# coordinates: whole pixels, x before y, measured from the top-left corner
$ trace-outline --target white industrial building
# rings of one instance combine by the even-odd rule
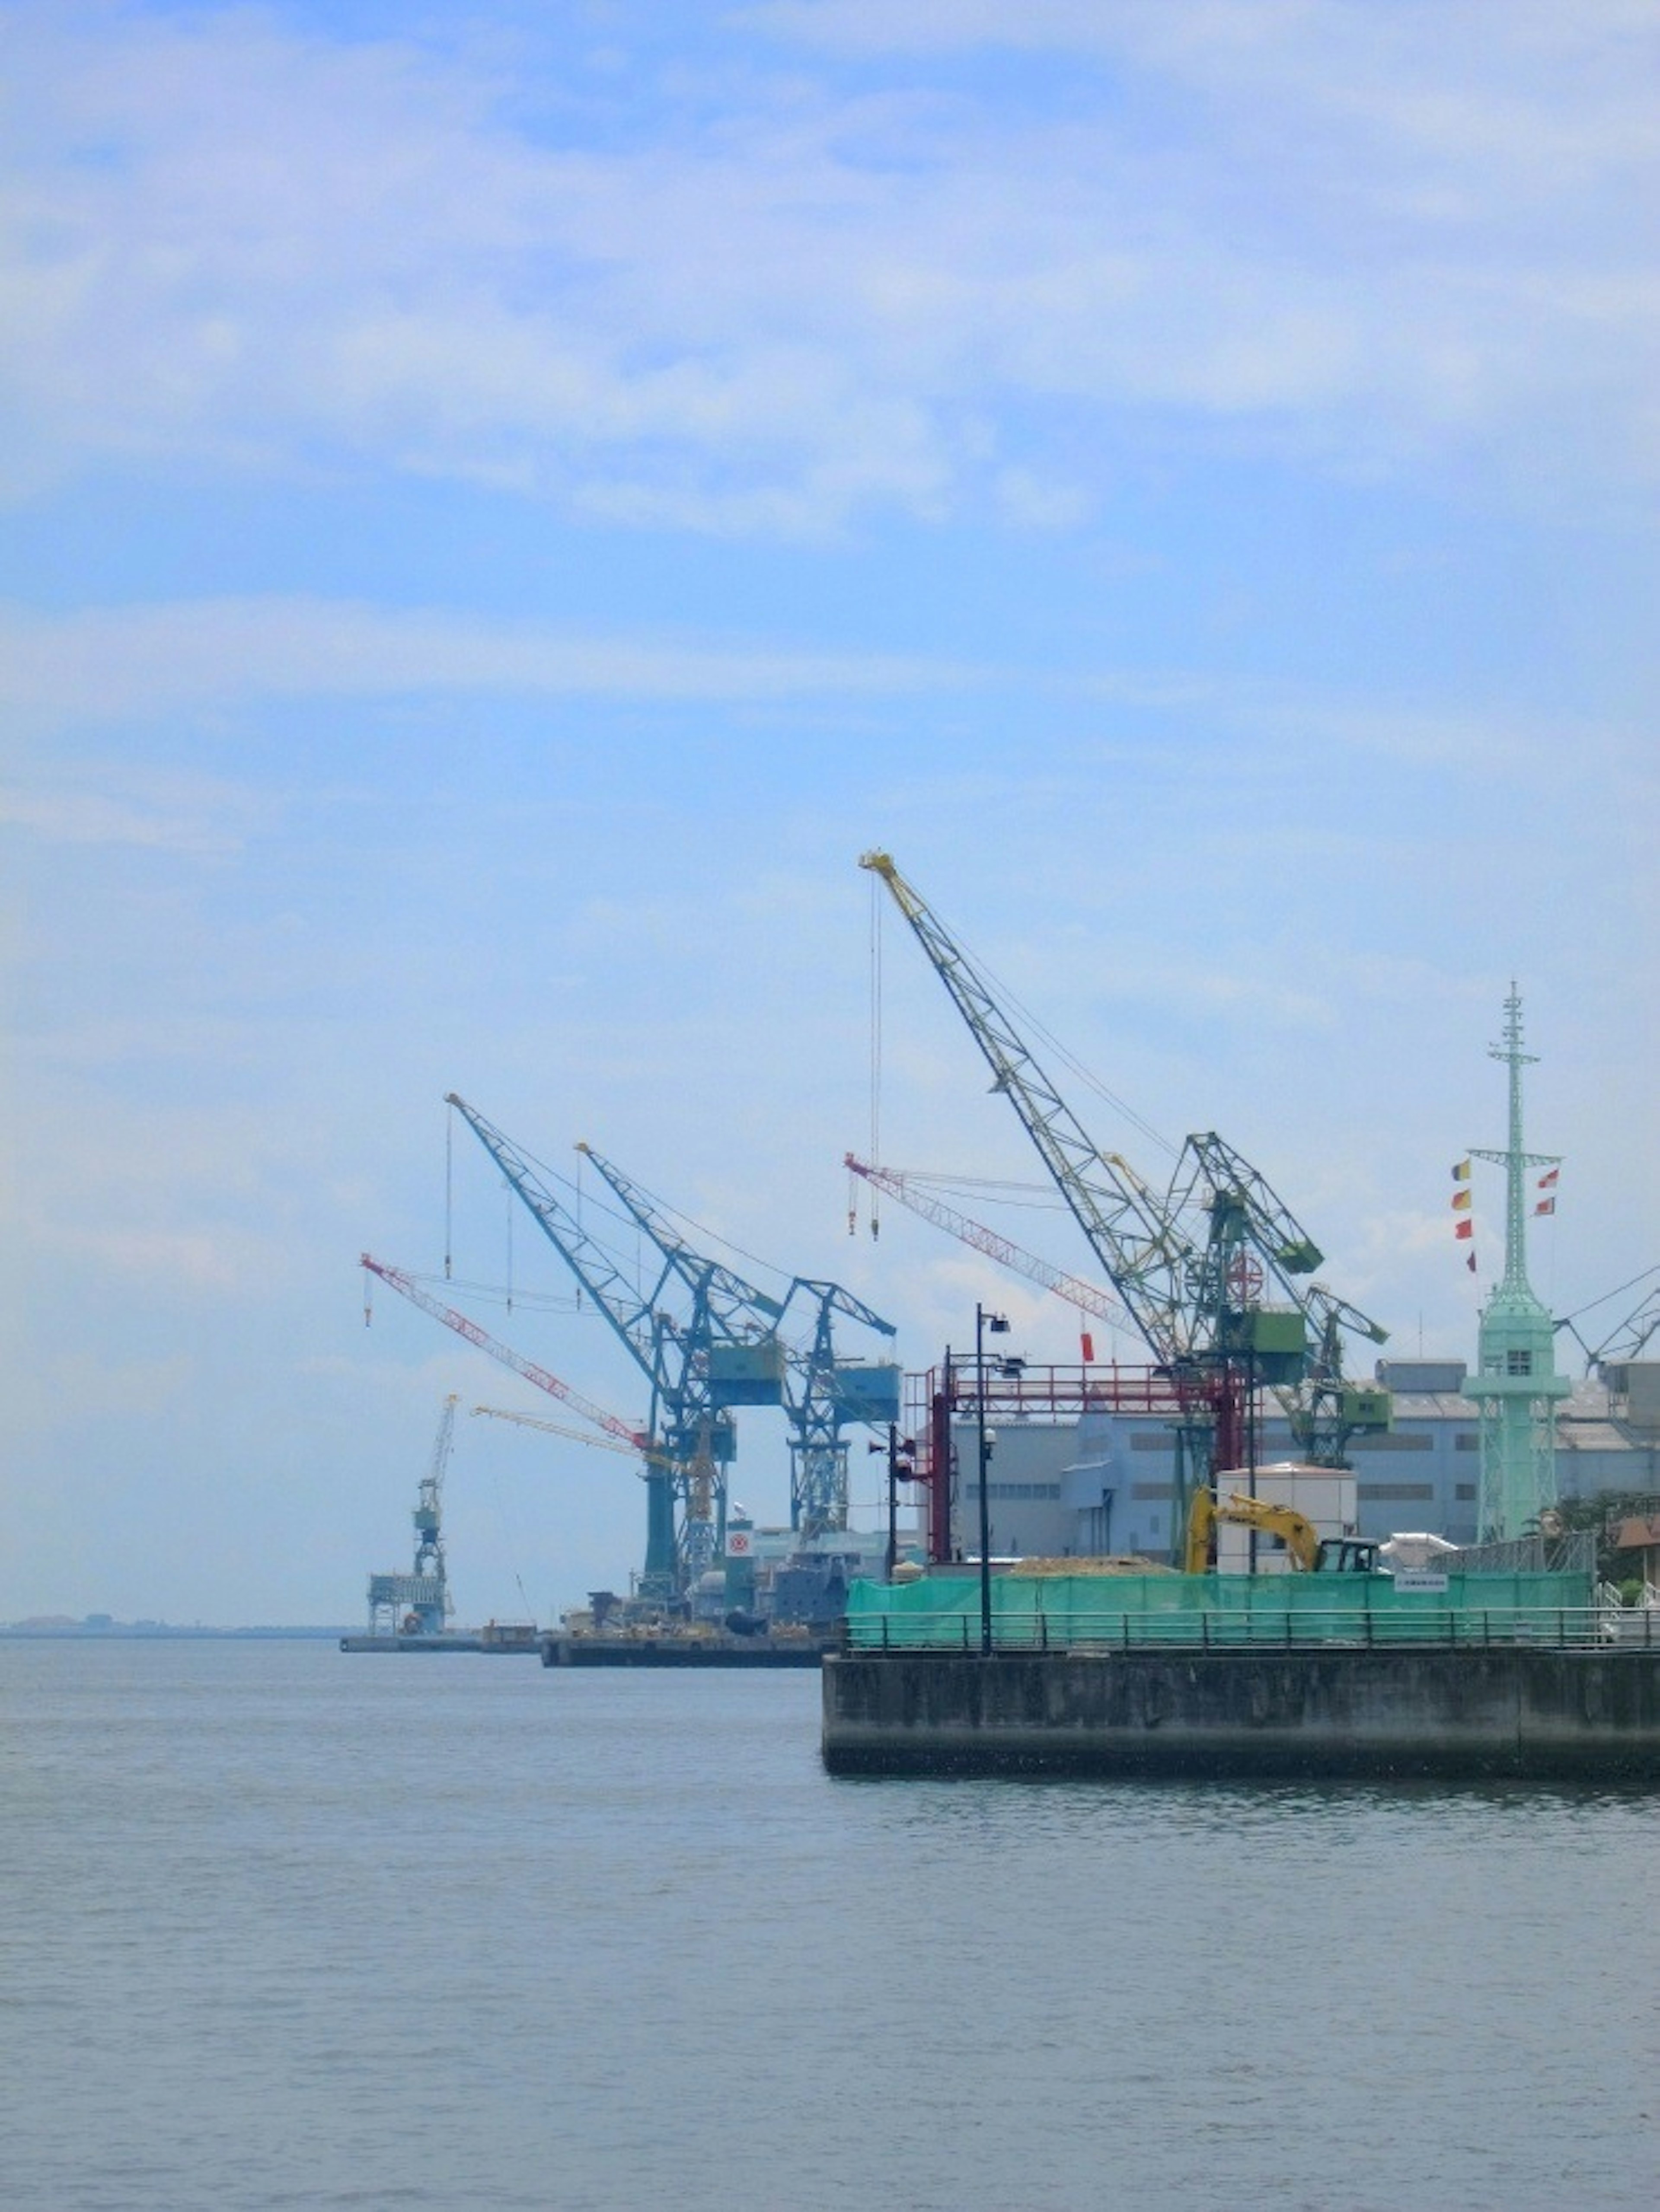
[[[987,1504],[994,1556],[1139,1554],[1163,1561],[1172,1553],[1175,1454],[1171,1423],[1160,1414],[1104,1409],[1060,1420],[1038,1412],[1000,1413],[990,1428]],[[1380,1360],[1376,1377],[1393,1395],[1393,1419],[1389,1431],[1351,1438],[1356,1535],[1380,1540],[1402,1530],[1431,1530],[1460,1544],[1475,1541],[1479,1485],[1479,1416],[1463,1389],[1468,1370],[1462,1359]],[[1660,1496],[1660,1361],[1607,1365],[1578,1383],[1555,1410],[1557,1495],[1565,1499],[1613,1492]],[[964,1559],[979,1553],[978,1420],[959,1415],[952,1424],[957,1471],[952,1518],[955,1549]],[[1256,1455],[1262,1466],[1296,1459],[1297,1449],[1284,1419],[1265,1419]]]

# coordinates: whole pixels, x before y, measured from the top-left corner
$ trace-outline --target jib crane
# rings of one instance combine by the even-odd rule
[[[785,1405],[792,1426],[793,1522],[806,1534],[846,1524],[846,1457],[838,1431],[847,1419],[887,1419],[897,1407],[897,1375],[888,1402],[875,1406],[860,1394],[856,1380],[883,1370],[844,1369],[834,1358],[830,1316],[839,1311],[891,1335],[893,1328],[836,1285],[794,1280],[785,1298],[776,1298],[685,1243],[627,1177],[586,1146],[580,1146],[653,1246],[660,1262],[650,1282],[630,1280],[522,1151],[456,1093],[447,1100],[467,1121],[514,1192],[597,1305],[651,1385],[650,1432],[672,1470],[657,1480],[642,1587],[647,1595],[676,1595],[711,1565],[724,1534],[727,1469],[736,1450],[734,1406]],[[794,1353],[780,1334],[780,1324],[798,1293],[817,1298],[818,1321],[811,1352]]]
[[[591,1434],[569,1423],[558,1421],[522,1411],[479,1405],[471,1409],[473,1416],[488,1417],[562,1437],[587,1446],[636,1456],[635,1446],[609,1436]]]
[[[635,1429],[571,1386],[489,1334],[453,1305],[446,1305],[404,1270],[364,1252],[358,1263],[363,1269],[441,1323],[521,1376],[599,1428],[618,1451],[632,1451],[651,1468],[667,1468],[666,1460],[651,1449],[651,1439],[642,1429]]]
[[[791,1465],[791,1525],[805,1540],[846,1528],[848,1511],[848,1452],[842,1431],[854,1421],[882,1425],[897,1417],[897,1371],[888,1366],[849,1364],[837,1358],[833,1325],[838,1315],[891,1339],[896,1328],[838,1283],[795,1277],[780,1300],[772,1300],[751,1284],[742,1285],[757,1316],[773,1315],[769,1331],[751,1347],[739,1343],[728,1351],[712,1342],[708,1352],[712,1372],[724,1374],[728,1392],[739,1382],[746,1367],[763,1373],[776,1356],[762,1352],[762,1345],[782,1346],[781,1402],[787,1415]],[[695,1268],[710,1265],[689,1247],[638,1186],[584,1142],[578,1146],[667,1262],[681,1259]],[[804,1348],[786,1341],[778,1332],[795,1309],[805,1303],[812,1311],[811,1337]],[[729,1285],[743,1280],[723,1270]]]
[[[844,1155],[844,1164],[852,1173],[972,1247],[1061,1297],[1081,1313],[1091,1315],[1116,1328],[1136,1334],[1135,1322],[1126,1307],[1092,1283],[1056,1268],[999,1233],[963,1214],[919,1188],[914,1176],[860,1160],[850,1152]],[[1093,1357],[1089,1337],[1084,1339],[1085,1361]]]
[[[522,1150],[458,1094],[449,1093],[446,1102],[459,1113],[648,1379],[651,1395],[647,1433],[663,1461],[648,1473],[648,1541],[640,1589],[647,1597],[673,1598],[712,1563],[720,1540],[724,1469],[735,1447],[731,1413],[717,1401],[708,1374],[707,1346],[715,1336],[728,1337],[739,1313],[747,1311],[746,1290],[712,1264],[699,1268],[666,1262],[648,1288],[632,1282],[569,1206],[552,1190]],[[668,1310],[671,1297],[690,1307],[684,1320]]]
[[[1302,1455],[1315,1463],[1339,1464],[1348,1437],[1360,1428],[1387,1426],[1387,1394],[1352,1389],[1341,1376],[1341,1332],[1352,1328],[1380,1343],[1387,1332],[1310,1279],[1323,1257],[1261,1176],[1214,1133],[1188,1138],[1167,1192],[1159,1195],[1118,1154],[1100,1150],[1079,1122],[983,976],[884,851],[870,851],[860,861],[884,881],[968,1026],[1091,1248],[1156,1359],[1169,1373],[1188,1409],[1180,1425],[1174,1531],[1184,1525],[1189,1485],[1243,1462],[1250,1403],[1261,1386],[1280,1390]]]
[[[453,1608],[447,1583],[441,1524],[441,1492],[453,1445],[456,1396],[453,1393],[445,1399],[428,1471],[420,1482],[412,1517],[415,1536],[412,1574],[371,1574],[368,1584],[369,1626],[371,1636],[382,1632],[442,1637]]]

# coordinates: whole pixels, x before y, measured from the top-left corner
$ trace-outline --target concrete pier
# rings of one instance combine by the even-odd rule
[[[827,1656],[823,1671],[823,1759],[832,1773],[986,1773],[1566,1779],[1660,1788],[1660,1649],[1533,1648],[1521,1644],[1483,1649],[1134,1650],[1109,1654],[857,1651]]]
[[[821,1639],[803,1638],[741,1637],[728,1634],[638,1636],[599,1634],[579,1637],[550,1632],[541,1638],[541,1657],[544,1667],[609,1668],[716,1668],[740,1669],[818,1667],[824,1646]]]

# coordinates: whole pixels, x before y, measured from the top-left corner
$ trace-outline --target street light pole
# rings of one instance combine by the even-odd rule
[[[988,1474],[989,1450],[986,1421],[986,1377],[983,1340],[984,1333],[1007,1334],[1010,1325],[1006,1316],[988,1313],[976,1303],[976,1352],[981,1603],[981,1656],[988,1657],[993,1651]]]
[[[885,1451],[887,1472],[887,1503],[888,1515],[885,1579],[890,1584],[894,1581],[897,1556],[897,1486],[900,1480],[915,1480],[915,1444],[910,1439],[901,1439],[897,1425],[890,1422],[885,1443],[873,1441],[866,1448],[872,1454]]]

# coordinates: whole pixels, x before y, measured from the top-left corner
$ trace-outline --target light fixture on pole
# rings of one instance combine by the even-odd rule
[[[989,1444],[986,1422],[986,1380],[983,1339],[985,1333],[1006,1334],[1011,1326],[1006,1316],[988,1313],[976,1303],[976,1353],[981,1602],[981,1656],[990,1656],[993,1649],[988,1482]]]

